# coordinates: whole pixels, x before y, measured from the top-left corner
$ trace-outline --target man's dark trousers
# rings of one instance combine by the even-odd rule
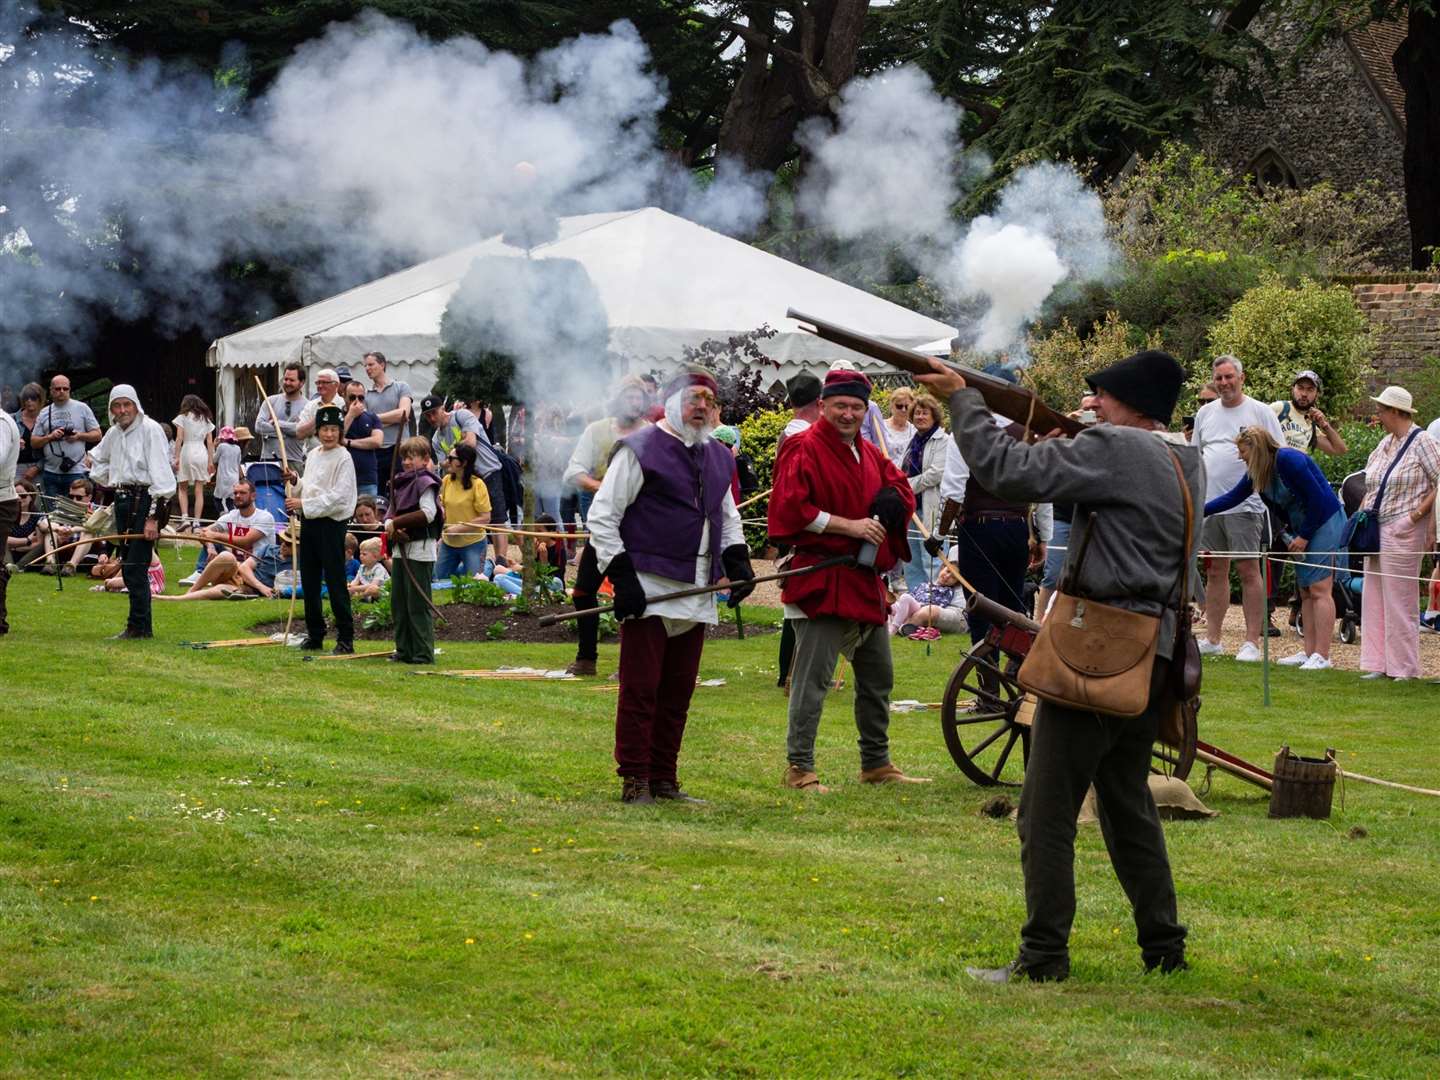
[[[697,624],[681,634],[668,636],[664,620],[659,615],[624,620],[621,624],[619,673],[620,687],[617,709],[615,758],[619,776],[646,780],[678,782],[677,763],[704,644],[705,624]]]
[[[1007,516],[963,521],[958,530],[957,562],[961,571],[979,593],[1009,609],[1024,612],[1024,586],[1029,557],[1029,530],[1023,516]],[[969,616],[969,629],[973,644],[977,645],[983,641],[990,627],[989,620],[973,611]]]
[[[331,608],[335,619],[337,644],[353,644],[354,637],[352,611],[345,570],[345,555],[344,542],[346,523],[332,518],[306,519],[301,522],[299,558],[307,638],[313,642],[323,642],[326,627],[322,599],[322,582],[328,589]]]
[[[1042,701],[1035,719],[1017,820],[1028,917],[1021,931],[1020,963],[1029,970],[1043,974],[1068,973],[1068,942],[1075,913],[1074,853],[1076,819],[1091,782],[1096,788],[1099,822],[1114,870],[1132,905],[1142,957],[1147,967],[1168,958],[1183,958],[1186,929],[1178,923],[1176,897],[1162,829],[1148,784],[1151,753],[1158,727],[1158,710],[1152,706],[1138,717],[1128,719],[1065,708]]]
[[[148,635],[152,633],[151,598],[148,572],[154,549],[153,541],[142,539],[123,541],[122,578],[128,591],[129,607],[127,630]],[[149,492],[122,488],[116,494],[114,506],[115,529],[119,533],[143,534],[152,502]]]
[[[572,594],[575,610],[584,610],[596,606],[599,589],[603,581],[593,545],[587,542],[581,550]],[[598,657],[599,615],[586,615],[576,619],[578,636],[577,661],[596,661]]]
[[[8,538],[19,520],[20,508],[20,499],[16,499],[0,502],[0,540]],[[7,592],[10,572],[0,560],[0,634],[8,633]]]

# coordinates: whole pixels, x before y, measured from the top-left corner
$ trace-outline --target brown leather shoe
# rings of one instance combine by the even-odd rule
[[[655,800],[651,793],[649,783],[647,779],[631,777],[622,777],[621,801],[628,804],[653,804]]]
[[[793,764],[789,764],[782,779],[782,784],[787,787],[795,789],[808,791],[819,794],[828,793],[830,789],[820,783],[818,776],[815,772],[804,770]]]
[[[898,783],[926,783],[933,782],[928,778],[921,778],[908,776],[890,762],[885,765],[861,771],[858,778],[862,783],[875,784]]]
[[[575,659],[565,670],[567,674],[578,676],[596,676],[596,660],[587,660]]]

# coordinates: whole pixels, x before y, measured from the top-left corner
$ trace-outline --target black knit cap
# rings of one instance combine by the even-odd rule
[[[822,388],[821,380],[816,376],[808,372],[801,372],[786,381],[785,385],[789,404],[793,408],[799,408],[810,404],[819,399]]]
[[[1185,379],[1184,369],[1174,357],[1163,351],[1145,349],[1094,373],[1085,379],[1092,390],[1102,390],[1144,415],[1168,425],[1171,421],[1177,400]]]

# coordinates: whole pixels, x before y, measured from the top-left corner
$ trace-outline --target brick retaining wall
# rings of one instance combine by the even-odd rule
[[[1379,374],[1376,378],[1377,385],[1393,382],[1406,385],[1406,374],[1419,368],[1424,356],[1440,356],[1440,281],[1404,283],[1359,283],[1351,286],[1356,302],[1380,331],[1374,361]]]

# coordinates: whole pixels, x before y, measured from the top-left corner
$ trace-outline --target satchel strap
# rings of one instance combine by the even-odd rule
[[[1169,455],[1181,490],[1185,514],[1185,526],[1183,535],[1179,577],[1180,599],[1179,611],[1183,617],[1188,611],[1190,600],[1190,586],[1191,578],[1189,562],[1189,556],[1191,548],[1191,537],[1194,521],[1194,509],[1191,493],[1185,478],[1178,454],[1167,444],[1165,448]]]
[[[1390,476],[1403,458],[1410,445],[1421,430],[1418,424],[1413,424],[1411,432],[1383,476],[1374,501],[1370,509],[1372,513],[1378,513]]]

